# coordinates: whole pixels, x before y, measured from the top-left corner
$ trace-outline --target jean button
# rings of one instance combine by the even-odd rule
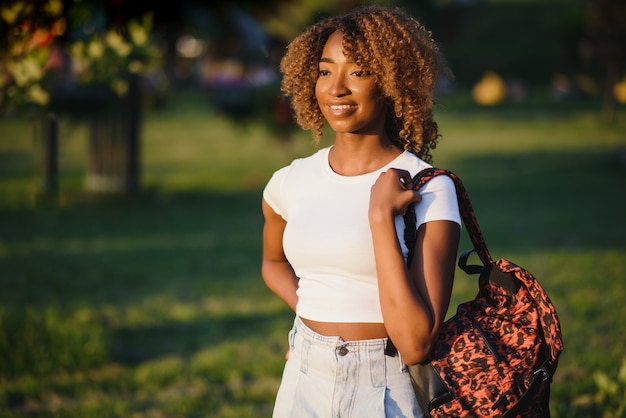
[[[347,355],[349,351],[347,347],[344,345],[345,346],[341,346],[338,351],[339,355],[343,356]]]

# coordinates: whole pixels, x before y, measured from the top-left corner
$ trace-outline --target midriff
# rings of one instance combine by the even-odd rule
[[[388,335],[383,323],[347,323],[337,322],[339,323],[319,322],[304,318],[300,318],[305,325],[317,333],[326,336],[339,336],[345,341],[352,341],[374,339],[386,338]]]

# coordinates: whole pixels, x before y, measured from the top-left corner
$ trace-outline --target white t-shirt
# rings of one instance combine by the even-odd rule
[[[287,222],[283,238],[283,248],[287,259],[299,278],[297,315],[316,321],[329,322],[365,322],[382,323],[383,319],[379,301],[378,284],[368,212],[371,187],[382,172],[392,168],[406,169],[413,176],[421,170],[430,166],[413,154],[406,151],[384,167],[371,173],[355,176],[342,176],[333,171],[328,161],[329,148],[323,148],[311,156],[294,160],[291,164],[276,171],[264,189],[263,197],[272,209]],[[423,199],[415,207],[418,228],[422,223],[438,220],[449,220],[461,224],[454,182],[448,176],[436,176],[419,191]],[[395,221],[399,241],[406,260],[408,250],[403,240],[404,224],[403,216],[398,216]]]

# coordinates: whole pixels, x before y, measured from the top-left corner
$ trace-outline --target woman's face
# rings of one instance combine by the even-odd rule
[[[343,55],[342,34],[339,30],[330,36],[323,50],[319,65],[319,73],[315,90],[315,95],[323,115],[333,130],[338,133],[348,133],[369,135],[374,134],[384,134],[386,108],[380,97],[381,93],[374,76]]]

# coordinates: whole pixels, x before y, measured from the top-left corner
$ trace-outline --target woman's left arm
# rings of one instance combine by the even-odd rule
[[[400,170],[391,170],[382,174],[373,187],[370,201],[369,218],[373,241],[379,287],[380,301],[386,329],[406,364],[415,364],[426,359],[445,318],[450,300],[454,275],[456,257],[460,235],[460,225],[451,221],[434,221],[423,224],[418,228],[416,246],[410,270],[407,268],[396,233],[394,220],[395,216],[404,212],[410,203],[420,201],[413,190],[405,188],[401,179],[407,182],[406,174]]]

